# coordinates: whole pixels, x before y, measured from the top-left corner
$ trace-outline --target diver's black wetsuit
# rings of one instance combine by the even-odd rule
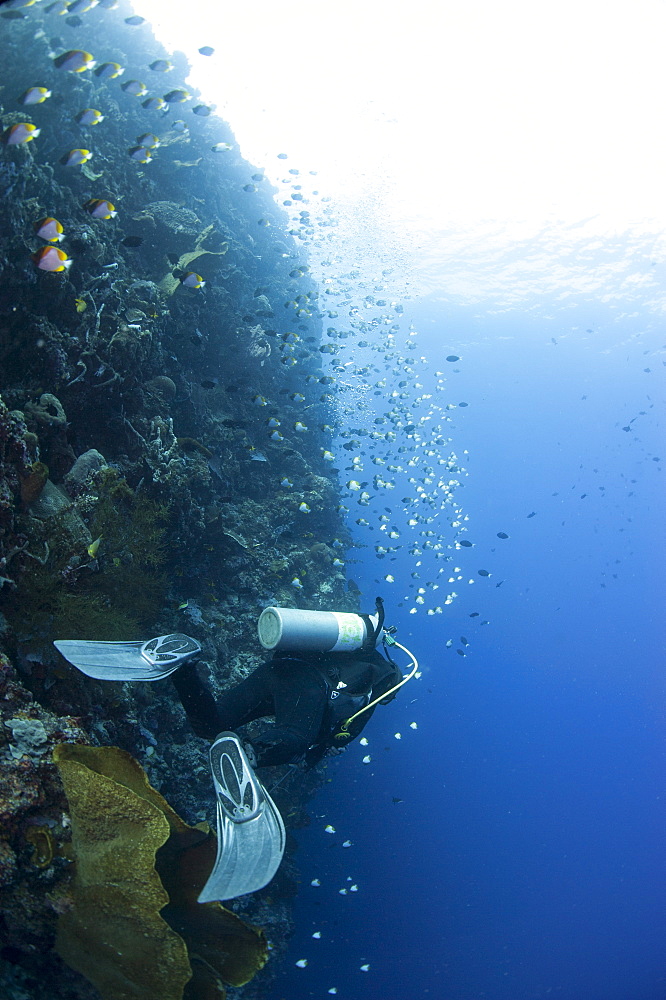
[[[264,663],[235,687],[222,693],[217,702],[201,680],[193,663],[188,663],[171,676],[195,733],[212,741],[220,731],[236,731],[238,727],[265,716],[275,715],[275,724],[252,738],[258,766],[270,766],[292,762],[305,758],[307,763],[316,763],[333,743],[331,736],[335,723],[349,716],[396,685],[403,678],[400,669],[376,650],[365,652],[291,655],[276,653],[271,661]],[[348,739],[334,743],[342,746],[359,735],[375,708],[363,713],[351,726]]]

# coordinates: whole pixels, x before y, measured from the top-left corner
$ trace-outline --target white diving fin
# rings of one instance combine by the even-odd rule
[[[65,658],[83,673],[94,679],[116,681],[154,681],[168,676],[184,663],[201,653],[201,646],[196,640],[184,634],[174,633],[144,641],[128,642],[116,642],[73,640],[55,640],[54,645]]]
[[[283,856],[286,839],[284,824],[280,813],[270,796],[254,774],[238,737],[232,731],[219,734],[210,750],[211,768],[217,801],[217,855],[215,865],[198,899],[200,903],[230,899],[262,889],[275,875]]]

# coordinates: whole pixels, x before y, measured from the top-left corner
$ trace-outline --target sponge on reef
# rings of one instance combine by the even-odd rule
[[[215,838],[208,831],[187,825],[149,783],[143,768],[128,754],[117,748],[61,744],[53,750],[70,808],[75,872],[72,884],[72,907],[59,919],[56,949],[65,962],[91,980],[105,1000],[178,1000],[193,995],[224,998],[223,982],[238,986],[249,980],[267,960],[267,943],[262,931],[247,924],[218,903],[198,904],[195,900],[214,862]],[[191,994],[193,976],[198,980],[195,994]],[[170,923],[159,913],[164,909]]]

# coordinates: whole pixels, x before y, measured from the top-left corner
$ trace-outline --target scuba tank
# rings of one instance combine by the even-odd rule
[[[338,612],[313,611],[289,608],[266,607],[258,619],[258,634],[261,645],[267,650],[287,650],[293,652],[311,652],[324,653],[374,649],[383,626],[384,614],[382,603],[378,599],[376,614],[372,615]]]

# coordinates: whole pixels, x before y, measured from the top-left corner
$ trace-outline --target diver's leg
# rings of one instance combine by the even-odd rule
[[[171,679],[174,685],[192,728],[197,736],[206,739],[214,739],[221,728],[217,715],[217,708],[215,700],[211,692],[201,679],[194,663],[188,663],[171,675]]]
[[[170,676],[196,736],[213,741],[220,731],[233,730],[250,721],[273,712],[273,704],[267,665],[263,664],[238,685],[222,693],[216,700],[201,679],[194,664],[189,663]]]
[[[272,685],[275,716],[275,725],[252,738],[252,745],[256,753],[259,766],[273,766],[299,760],[311,745],[315,743],[320,732],[327,698],[327,689],[324,681],[316,670],[305,663],[290,660],[283,663],[274,662],[272,666]]]
[[[273,714],[273,680],[270,664],[263,663],[237,685],[221,693],[217,700],[217,715],[219,720],[219,730],[234,731],[239,727],[259,718]]]

